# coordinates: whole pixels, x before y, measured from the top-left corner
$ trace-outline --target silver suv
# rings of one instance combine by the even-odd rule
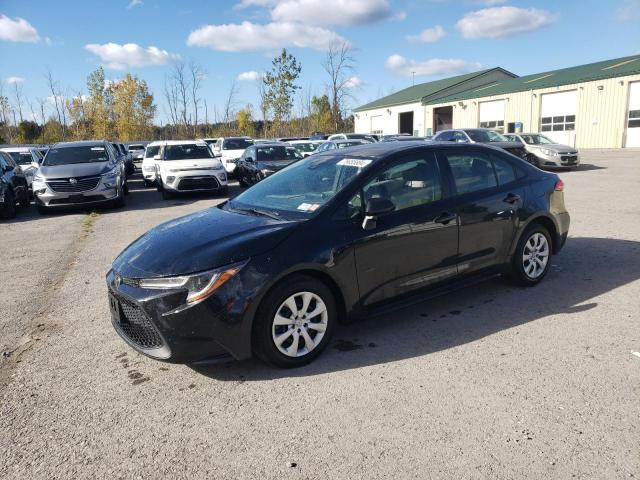
[[[116,153],[112,145],[105,141],[60,142],[49,149],[33,179],[33,192],[39,213],[43,213],[54,208],[77,206],[112,205],[118,207],[124,206],[127,191],[125,166],[121,156]]]

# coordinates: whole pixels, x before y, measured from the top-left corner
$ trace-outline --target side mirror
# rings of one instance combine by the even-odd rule
[[[161,156],[158,154],[159,155],[154,155],[153,159],[156,160],[161,160]]]
[[[7,172],[13,171],[14,170],[14,166],[10,164],[7,164],[4,170]]]
[[[245,159],[244,160],[249,163],[253,163],[254,161],[255,160],[251,157],[245,157]]]
[[[395,210],[395,205],[389,199],[383,198],[372,198],[367,202],[365,210],[365,216],[361,227],[365,230],[370,230],[376,228],[377,224],[377,218],[389,214]]]
[[[36,168],[34,169],[38,169],[40,166],[40,164],[38,162],[34,161],[31,163],[31,167]]]

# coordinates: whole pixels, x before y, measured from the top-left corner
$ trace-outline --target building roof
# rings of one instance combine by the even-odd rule
[[[398,105],[402,104],[413,103],[422,101],[423,97],[434,95],[436,93],[467,81],[494,71],[501,71],[513,75],[496,66],[495,68],[488,69],[457,76],[420,84],[404,89],[361,106],[354,109],[355,112]]]
[[[507,79],[447,96],[426,101],[425,105],[446,103],[471,99],[545,88],[580,83],[636,74],[640,74],[640,55],[631,56],[572,67],[549,71],[525,76]]]

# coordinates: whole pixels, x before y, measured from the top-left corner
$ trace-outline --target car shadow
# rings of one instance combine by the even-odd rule
[[[284,370],[269,366],[254,359],[240,362],[226,361],[208,365],[190,366],[196,371],[215,380],[226,381],[260,381],[286,377],[310,376],[398,361],[427,355],[478,340],[493,334],[553,315],[561,322],[564,316],[598,308],[598,296],[640,279],[640,242],[605,238],[571,238],[563,251],[552,259],[552,267],[544,281],[534,288],[517,288],[499,278],[400,310],[388,315],[367,319],[338,327],[330,344],[323,354],[308,366],[290,370]]]

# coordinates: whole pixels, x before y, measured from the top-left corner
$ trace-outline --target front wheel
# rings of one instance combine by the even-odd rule
[[[0,217],[7,219],[11,219],[15,218],[16,214],[16,209],[15,198],[12,191],[7,189],[4,194],[4,200],[2,210],[0,210]]]
[[[512,260],[511,271],[511,278],[517,283],[524,286],[533,286],[539,283],[548,272],[550,266],[551,250],[551,241],[550,236],[546,228],[539,224],[533,224],[526,228],[518,243],[517,247]]]
[[[311,277],[296,275],[283,281],[268,293],[257,311],[254,323],[254,352],[263,360],[282,368],[298,367],[307,364],[320,355],[329,342],[337,319],[337,311],[334,297],[331,291],[325,284]]]

